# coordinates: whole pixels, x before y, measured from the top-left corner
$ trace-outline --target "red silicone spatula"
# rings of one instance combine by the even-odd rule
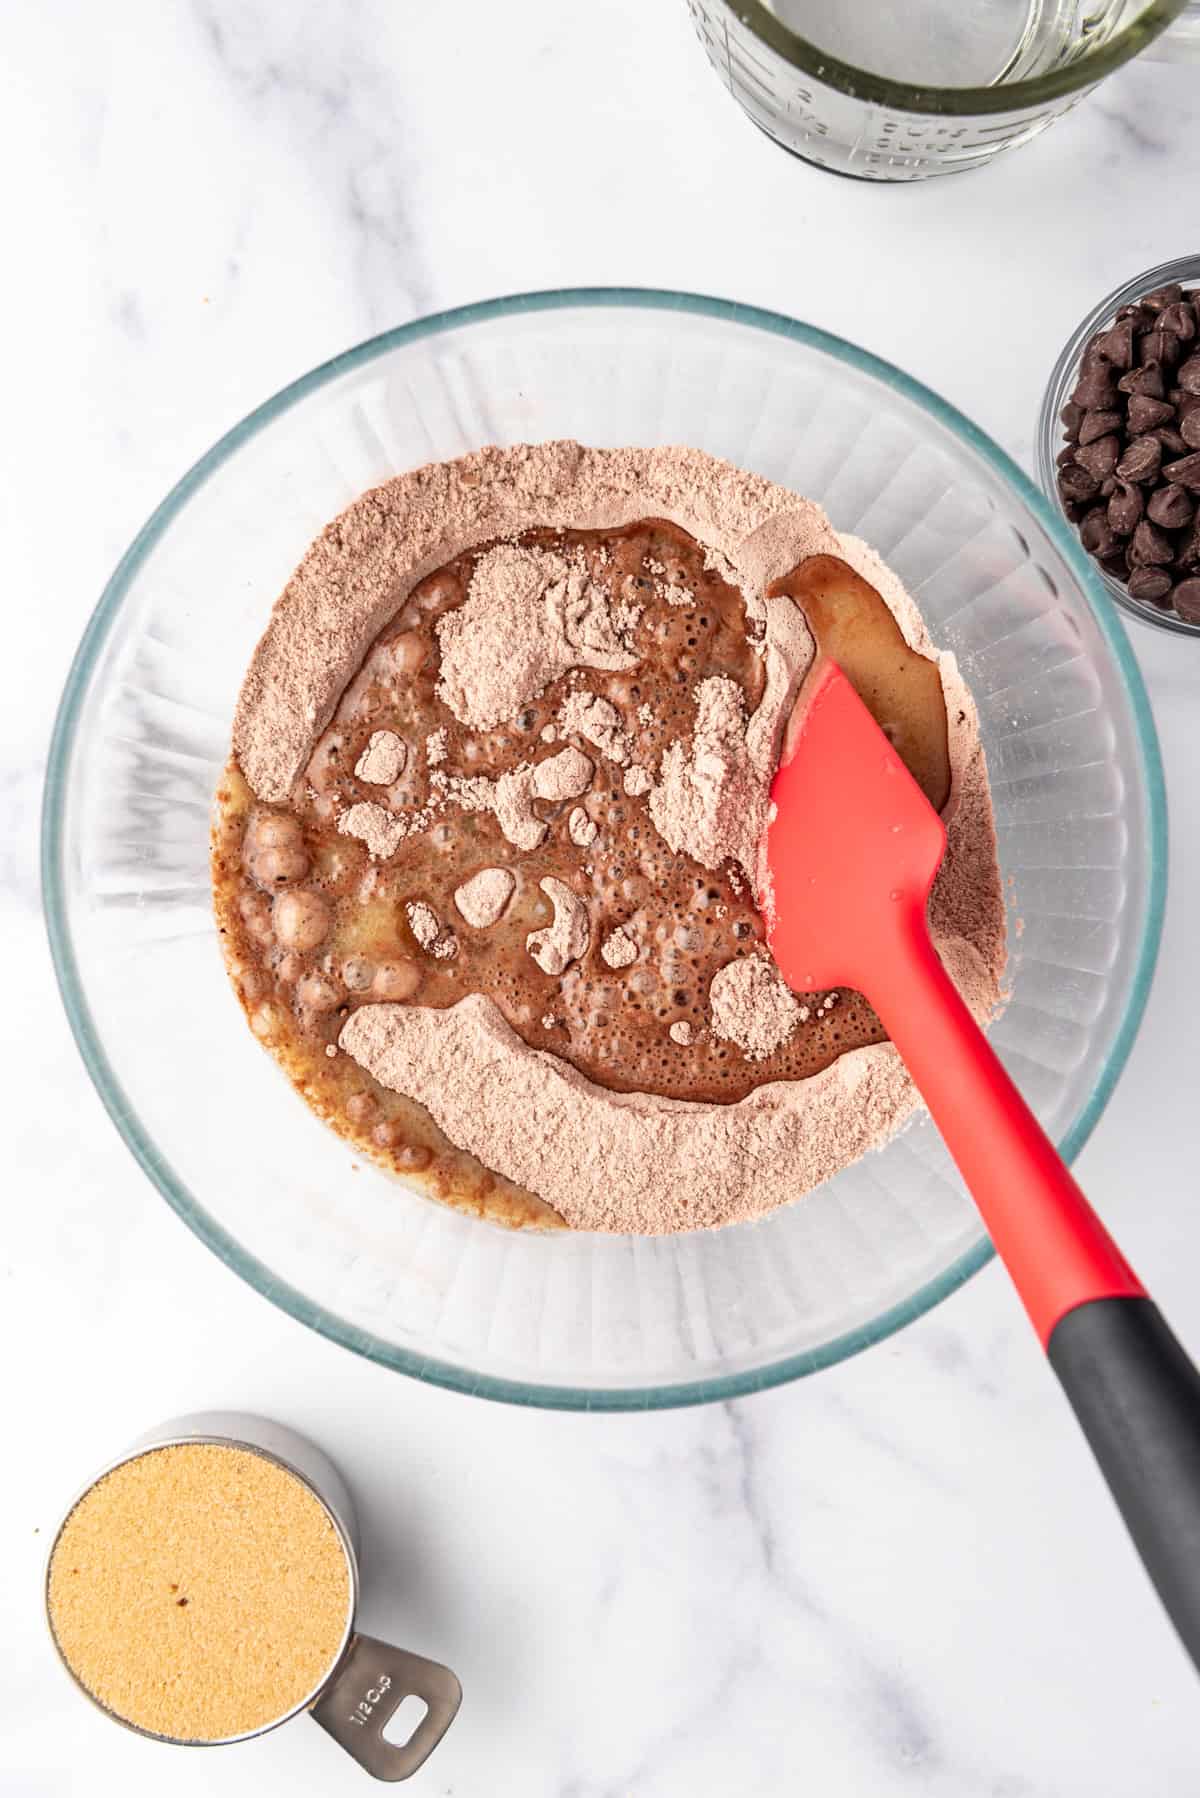
[[[1192,1657],[1200,1666],[1200,1378],[1010,1079],[947,974],[929,936],[925,907],[947,843],[942,822],[836,663],[822,659],[809,675],[792,717],[771,794],[775,809],[762,848],[771,893],[767,939],[784,977],[798,992],[852,986],[868,998],[907,1065],[983,1217],[1086,1434],[1154,1582]]]

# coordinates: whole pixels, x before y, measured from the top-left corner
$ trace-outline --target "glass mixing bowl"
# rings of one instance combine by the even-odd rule
[[[203,1241],[272,1301],[338,1341],[387,1365],[458,1390],[547,1407],[645,1408],[727,1397],[805,1374],[856,1352],[932,1306],[989,1258],[991,1247],[928,1119],[806,1197],[752,1224],[659,1239],[509,1232],[442,1207],[360,1161],[308,1111],[249,1033],[222,967],[208,898],[208,816],[241,677],[273,599],[313,535],[358,492],[412,465],[493,443],[572,436],[598,445],[690,443],[815,497],[840,527],[868,538],[907,581],[938,643],[956,652],[980,707],[1011,913],[1011,999],[992,1038],[1063,1154],[1073,1157],[1098,1119],[1137,1030],[1157,949],[1164,891],[1165,821],[1159,756],[1145,693],[1121,628],[1082,551],[1043,498],[994,444],[940,399],[879,359],[801,323],[727,302],[659,292],[597,290],[516,296],[430,317],[376,338],[303,377],[241,422],[186,475],[138,535],[103,594],[68,677],[52,745],[44,821],[44,888],[51,940],[66,1007],[86,1064],[116,1125],[151,1180]]]

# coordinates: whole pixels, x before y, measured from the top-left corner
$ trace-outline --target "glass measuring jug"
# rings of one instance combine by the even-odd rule
[[[697,31],[711,63],[748,116],[779,144],[803,159],[837,173],[878,181],[912,180],[979,166],[1000,152],[1031,140],[1115,68],[1152,45],[1161,56],[1200,59],[1200,0],[887,0],[687,0]]]

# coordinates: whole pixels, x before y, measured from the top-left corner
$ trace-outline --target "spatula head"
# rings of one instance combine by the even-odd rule
[[[820,660],[805,681],[786,731],[780,763],[771,790],[774,812],[761,848],[760,891],[766,876],[768,942],[785,979],[798,992],[848,985],[870,995],[872,970],[897,952],[897,927],[905,918],[923,917],[929,892],[945,851],[946,828],[836,663]]]

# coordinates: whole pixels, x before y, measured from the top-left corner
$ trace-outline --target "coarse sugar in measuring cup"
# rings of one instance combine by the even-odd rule
[[[282,1424],[239,1413],[203,1413],[175,1419],[151,1432],[89,1482],[57,1530],[46,1568],[46,1609],[52,1640],[76,1685],[110,1717],[136,1732],[177,1745],[214,1746],[252,1739],[307,1711],[374,1777],[395,1782],[417,1771],[440,1741],[460,1708],[461,1686],[450,1669],[355,1630],[359,1587],[356,1526],[350,1494],[335,1467],[316,1446]],[[424,1713],[404,1741],[388,1740],[383,1733],[410,1696]]]

